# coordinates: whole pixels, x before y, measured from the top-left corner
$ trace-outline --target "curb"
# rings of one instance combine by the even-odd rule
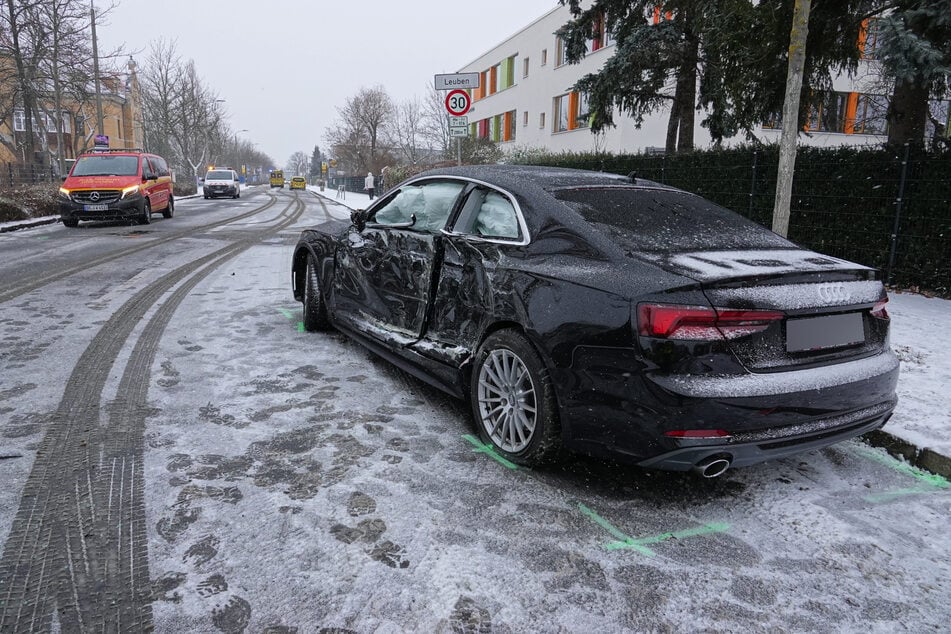
[[[60,222],[60,216],[50,217],[39,219],[21,221],[16,224],[0,227],[0,233],[5,233],[44,225],[57,223]]]
[[[910,464],[919,468],[951,480],[951,457],[940,454],[929,448],[922,449],[913,444],[890,433],[882,430],[876,430],[863,435],[861,438],[871,445],[885,449],[892,456],[903,459]]]

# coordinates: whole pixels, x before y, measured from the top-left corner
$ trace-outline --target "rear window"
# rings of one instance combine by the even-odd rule
[[[551,193],[577,212],[588,222],[626,246],[643,251],[678,251],[723,248],[786,248],[793,246],[788,241],[738,214],[702,198],[681,192],[616,187],[612,188],[586,188],[557,190]]]
[[[138,174],[139,156],[128,156],[102,155],[100,156],[81,156],[77,161],[72,172],[72,176],[123,176],[134,175]]]
[[[305,179],[301,177],[295,177],[291,180],[294,182],[304,182]]]
[[[233,174],[229,171],[219,171],[212,171],[208,172],[206,176],[206,180],[233,180]]]

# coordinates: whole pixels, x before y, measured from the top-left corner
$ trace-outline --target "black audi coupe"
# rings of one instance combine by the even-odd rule
[[[597,172],[529,166],[496,165],[433,169],[404,182],[348,221],[329,221],[302,232],[292,260],[293,294],[302,304],[306,330],[336,328],[420,379],[470,402],[478,433],[504,458],[529,466],[551,458],[561,446],[591,454],[625,458],[644,467],[694,471],[713,478],[728,469],[828,446],[881,427],[895,408],[899,362],[890,348],[886,293],[877,270],[801,248],[739,215],[695,195],[646,180]]]

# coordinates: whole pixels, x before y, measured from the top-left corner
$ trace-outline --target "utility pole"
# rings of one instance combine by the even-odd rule
[[[104,134],[104,122],[101,93],[99,65],[97,36],[96,33],[96,17],[94,4],[94,0],[90,0],[91,29],[92,37],[93,60],[94,80],[96,99],[98,134]]]
[[[776,191],[773,214],[772,230],[783,237],[787,237],[789,224],[791,192],[796,160],[800,98],[805,58],[811,0],[795,0],[794,12],[791,26],[786,89],[782,114],[783,123],[780,148]]]

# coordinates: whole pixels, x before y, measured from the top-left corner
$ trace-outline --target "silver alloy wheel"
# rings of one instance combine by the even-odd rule
[[[535,386],[529,371],[522,359],[509,349],[501,348],[492,351],[486,358],[479,371],[478,394],[480,421],[488,435],[499,448],[510,453],[522,452],[532,441],[536,425],[537,409]]]

